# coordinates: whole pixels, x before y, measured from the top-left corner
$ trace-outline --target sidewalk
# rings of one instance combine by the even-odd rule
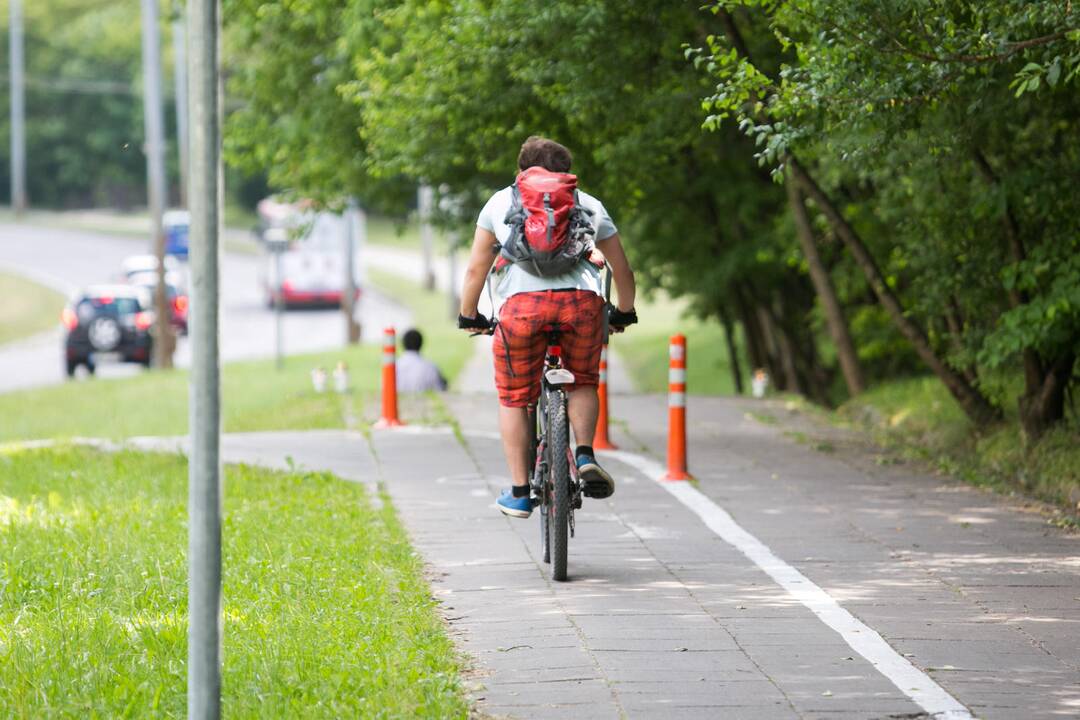
[[[617,493],[607,501],[585,500],[570,547],[569,582],[553,583],[539,557],[538,521],[506,519],[492,506],[496,493],[508,483],[497,437],[493,397],[463,394],[447,397],[465,442],[449,430],[411,427],[364,436],[344,432],[250,434],[225,438],[225,459],[326,469],[359,481],[380,478],[431,570],[432,585],[454,637],[474,663],[470,681],[479,711],[489,716],[524,718],[927,718],[911,687],[888,680],[889,662],[881,655],[865,656],[824,621],[811,593],[777,584],[774,567],[764,567],[717,533],[675,495],[637,469],[663,456],[664,397],[623,395],[613,399],[612,414],[626,421],[632,436],[615,428],[614,437],[634,467],[606,457],[619,482]],[[1056,530],[1010,501],[896,465],[878,466],[844,445],[827,454],[784,438],[782,426],[761,424],[748,411],[782,413],[782,408],[748,400],[690,398],[690,464],[702,492],[729,512],[735,523],[774,552],[776,560],[882,636],[923,684],[957,700],[961,712],[938,717],[973,717],[1012,719],[1075,716],[1080,708],[1080,537]]]

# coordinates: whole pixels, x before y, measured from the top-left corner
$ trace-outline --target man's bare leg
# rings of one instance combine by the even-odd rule
[[[528,484],[528,478],[527,457],[530,443],[528,416],[527,409],[520,407],[508,407],[499,405],[499,425],[503,446],[513,485],[524,486]]]
[[[568,393],[568,412],[570,423],[574,433],[575,443],[579,445],[591,445],[594,436],[598,418],[599,406],[597,386],[581,386]]]
[[[584,386],[577,388],[568,394],[568,413],[574,432],[576,446],[591,447],[598,419],[599,405],[597,386]],[[584,484],[584,494],[589,497],[602,498],[610,496],[614,491],[615,484],[613,479],[593,458],[583,460],[579,457],[577,461],[579,474]]]

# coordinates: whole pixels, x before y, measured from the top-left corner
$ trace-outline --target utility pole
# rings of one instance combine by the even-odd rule
[[[11,206],[17,217],[27,209],[25,125],[24,39],[21,0],[9,0],[9,15],[10,105],[11,145]]]
[[[426,184],[419,187],[418,194],[418,208],[420,220],[420,232],[422,248],[423,270],[423,285],[425,289],[432,290],[435,286],[435,279],[433,267],[433,256],[434,234],[431,219],[434,208],[434,191],[432,187]]]
[[[447,291],[449,314],[449,319],[456,319],[460,311],[460,298],[458,290],[457,250],[460,236],[457,230],[447,233],[448,271],[449,277],[447,285]]]
[[[361,236],[365,234],[366,217],[354,198],[349,198],[344,215],[346,229],[345,246],[345,268],[344,289],[342,297],[342,308],[345,315],[347,344],[356,344],[360,341],[361,333],[361,328],[356,319],[357,300],[357,284],[355,274],[355,260],[358,246],[362,244]]]
[[[180,179],[180,206],[188,208],[189,156],[188,106],[187,60],[186,45],[186,22],[182,4],[174,1],[174,11],[172,25],[174,60],[175,109],[176,113],[177,139]]]
[[[142,49],[145,149],[147,161],[147,184],[153,251],[158,261],[158,280],[155,293],[156,335],[154,345],[154,365],[159,368],[171,367],[175,341],[171,327],[171,309],[168,304],[165,282],[165,237],[162,223],[165,201],[164,129],[161,78],[160,34],[158,24],[158,0],[142,0]]]
[[[192,273],[192,358],[189,413],[191,452],[189,465],[188,686],[188,717],[192,720],[219,720],[221,713],[222,618],[222,558],[221,551],[222,501],[220,348],[219,343],[219,269],[223,198],[223,169],[221,159],[222,89],[220,70],[220,0],[187,0],[187,9],[191,40],[188,68],[191,85],[190,121],[191,139],[189,203],[191,211],[190,258]]]

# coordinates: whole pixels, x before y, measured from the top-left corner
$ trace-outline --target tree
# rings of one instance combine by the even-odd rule
[[[868,0],[765,2],[716,2],[713,12],[746,23],[764,24],[790,56],[775,72],[758,65],[729,39],[713,37],[709,52],[697,61],[719,81],[709,99],[712,126],[731,114],[761,146],[760,161],[775,168],[785,164],[854,255],[896,323],[978,424],[993,419],[985,399],[999,395],[1020,360],[1024,364],[1025,387],[1020,403],[1023,426],[1031,438],[1062,417],[1064,392],[1072,381],[1080,327],[1080,307],[1074,290],[1080,283],[1074,262],[1079,240],[1070,225],[1077,212],[1075,193],[1055,180],[1074,168],[1080,146],[1061,119],[1077,116],[1077,96],[1064,88],[1075,81],[1080,57],[1080,19],[1069,3],[937,3],[909,0],[886,7]],[[859,224],[878,235],[872,245],[862,240]],[[839,192],[855,202],[836,202]]]
[[[27,73],[27,173],[31,202],[36,206],[70,207],[113,205],[127,207],[144,201],[145,194],[140,62],[139,0],[117,0],[113,2],[78,0],[41,0],[23,3]],[[9,101],[4,70],[4,90],[0,94],[0,194],[7,197],[10,178]],[[8,9],[6,0],[0,0],[0,55],[8,57]],[[176,183],[175,165],[169,177]]]

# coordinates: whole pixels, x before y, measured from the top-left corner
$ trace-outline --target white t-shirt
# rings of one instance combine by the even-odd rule
[[[495,286],[494,291],[502,301],[517,293],[572,288],[590,291],[603,296],[603,291],[599,268],[583,259],[575,268],[564,274],[552,277],[538,277],[513,264],[496,273],[493,279]],[[504,244],[509,238],[510,228],[504,221],[512,203],[512,185],[493,194],[478,216],[477,226],[493,233],[500,244]],[[602,203],[591,195],[579,190],[578,197],[581,205],[592,212],[592,221],[595,232],[594,240],[603,240],[617,233],[617,229]]]
[[[446,382],[436,366],[417,352],[406,350],[396,359],[396,387],[398,392],[406,393],[433,390],[437,391],[446,389]]]

